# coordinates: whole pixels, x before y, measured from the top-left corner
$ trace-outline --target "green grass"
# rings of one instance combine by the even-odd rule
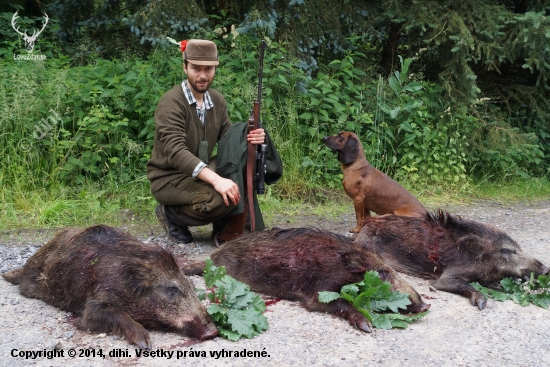
[[[15,188],[3,187],[0,191],[0,197],[4,203],[0,211],[0,231],[24,228],[42,228],[76,226],[87,226],[100,223],[117,226],[130,221],[145,226],[151,226],[156,220],[154,213],[155,202],[150,194],[148,181],[140,180],[122,186],[112,185],[108,187],[95,183],[88,183],[74,188],[70,188],[61,186],[24,192]]]
[[[550,180],[542,178],[529,178],[527,179],[520,179],[504,182],[484,183],[474,187],[474,197],[478,199],[492,200],[504,202],[527,201],[550,200]]]
[[[130,222],[144,231],[158,223],[154,214],[155,201],[150,194],[148,181],[144,178],[122,186],[113,184],[107,187],[93,182],[73,188],[60,186],[28,192],[6,187],[0,188],[0,198],[3,204],[0,210],[0,231],[6,231],[25,228],[45,228],[73,226],[87,226],[100,223],[117,226]],[[292,199],[288,189],[279,187],[282,182],[268,188],[267,194],[259,198],[265,222],[269,226],[275,226],[282,221],[297,226],[304,225],[297,218],[311,215],[335,220],[354,211],[350,200],[341,189],[327,190],[312,190],[307,196],[299,195]],[[491,183],[486,182],[474,185],[467,193],[429,190],[431,191],[410,190],[429,208],[460,204],[473,204],[477,201],[486,200],[501,202],[528,202],[544,200],[550,200],[550,180],[533,178]],[[279,192],[283,193],[281,198],[277,196]]]

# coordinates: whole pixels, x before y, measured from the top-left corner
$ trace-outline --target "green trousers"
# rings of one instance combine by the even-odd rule
[[[224,217],[235,207],[230,200],[228,206],[225,205],[222,195],[215,190],[212,185],[201,180],[182,176],[171,181],[160,189],[152,194],[158,203],[165,205],[165,212],[168,220],[174,224],[192,226],[208,224]],[[208,166],[211,170],[215,170],[215,158],[209,162]]]

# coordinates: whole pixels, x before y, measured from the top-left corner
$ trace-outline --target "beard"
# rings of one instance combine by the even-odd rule
[[[209,88],[212,83],[212,80],[209,81],[205,79],[206,80],[200,80],[200,82],[206,82],[206,84],[201,86],[199,86],[199,84],[197,80],[192,80],[188,78],[189,85],[197,92],[200,93],[205,93]]]

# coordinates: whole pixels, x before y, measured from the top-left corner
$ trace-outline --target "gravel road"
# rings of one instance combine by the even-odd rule
[[[404,330],[377,330],[369,334],[354,329],[344,320],[325,314],[308,312],[295,302],[283,301],[270,305],[266,313],[270,327],[267,332],[254,338],[232,342],[219,338],[199,343],[176,334],[157,331],[151,333],[155,356],[136,356],[136,349],[119,336],[89,333],[75,328],[73,316],[37,300],[22,297],[17,288],[0,278],[0,366],[153,366],[182,365],[205,366],[369,366],[550,366],[550,311],[532,305],[523,307],[510,301],[500,302],[489,300],[483,312],[470,305],[467,299],[450,293],[429,291],[429,281],[403,275],[405,279],[420,293],[428,297],[432,306],[428,316]],[[495,225],[503,229],[527,251],[549,267],[550,263],[550,200],[527,204],[501,204],[493,202],[482,202],[466,206],[441,207],[450,212],[474,220]],[[0,233],[0,272],[4,272],[21,266],[53,234],[53,230],[19,230]],[[208,227],[193,228],[196,243],[181,246],[171,243],[158,225],[148,230],[140,229],[138,236],[146,242],[159,242],[169,249],[190,259],[204,258],[213,250]],[[336,219],[307,214],[273,219],[269,225],[282,227],[315,226],[343,234],[354,225],[353,210],[350,206],[350,214]],[[201,287],[202,277],[192,277],[197,286]],[[68,355],[72,351],[76,352],[75,358]]]

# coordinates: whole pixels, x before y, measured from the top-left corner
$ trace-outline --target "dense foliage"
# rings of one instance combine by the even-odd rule
[[[323,136],[351,129],[361,137],[370,163],[412,188],[467,190],[474,181],[505,179],[512,177],[547,177],[550,173],[550,73],[550,22],[548,4],[542,1],[369,1],[344,0],[335,17],[319,0],[205,1],[146,0],[123,2],[116,0],[54,0],[38,3],[31,9],[16,5],[2,8],[0,62],[1,170],[2,200],[16,205],[12,193],[94,182],[111,185],[144,183],[145,163],[150,156],[154,125],[153,114],[160,96],[183,78],[179,49],[165,41],[167,35],[176,39],[203,37],[217,41],[221,63],[213,86],[225,94],[232,122],[246,120],[255,97],[259,36],[269,41],[264,70],[264,90],[262,121],[275,141],[285,164],[285,177],[269,193],[279,197],[308,197],[320,187],[341,188],[341,171],[335,155],[321,143]],[[15,61],[14,55],[26,51],[10,23],[14,10],[20,10],[19,23],[25,29],[40,24],[42,11],[49,11],[50,22],[39,39],[34,52],[47,55],[47,61]]]

